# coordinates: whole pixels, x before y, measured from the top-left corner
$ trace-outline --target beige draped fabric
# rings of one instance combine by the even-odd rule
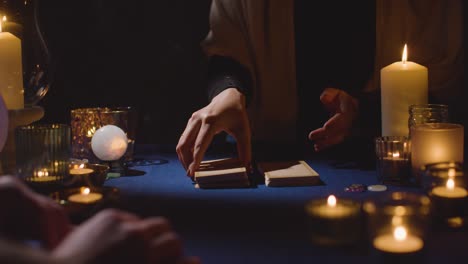
[[[297,99],[295,73],[294,14],[294,0],[253,0],[213,0],[210,14],[211,30],[203,45],[208,55],[216,54],[231,57],[247,67],[253,76],[254,88],[252,100],[248,110],[251,122],[253,139],[281,141],[294,139],[295,133],[297,109]]]
[[[231,57],[247,67],[250,71],[254,80],[253,98],[249,110],[254,140],[294,140],[297,112],[297,100],[294,30],[294,0],[213,0],[210,15],[211,30],[202,45],[207,55],[218,55]],[[367,90],[379,89],[379,76],[381,68],[401,59],[403,45],[407,42],[409,51],[408,59],[428,67],[430,92],[438,99],[447,102],[461,93],[463,65],[463,17],[461,0],[376,0],[376,52],[374,77],[369,83]],[[327,26],[325,25],[311,25],[311,30],[316,26]]]

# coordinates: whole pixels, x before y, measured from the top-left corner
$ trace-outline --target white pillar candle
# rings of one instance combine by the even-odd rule
[[[415,125],[411,129],[411,145],[412,153],[411,162],[414,175],[417,175],[421,167],[422,166],[427,164],[450,161],[463,163],[464,147],[464,128],[461,124],[441,123],[427,123]]]
[[[0,92],[8,109],[20,109],[24,108],[24,95],[23,84],[22,65],[21,44],[21,40],[9,32],[2,32],[1,21],[0,22]]]
[[[381,69],[381,104],[382,126],[382,136],[408,136],[408,130],[409,106],[413,104],[427,104],[428,100],[428,71],[426,67],[407,60],[407,49],[405,44],[402,61],[393,63]]]

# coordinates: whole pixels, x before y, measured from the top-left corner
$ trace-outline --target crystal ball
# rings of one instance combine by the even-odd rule
[[[105,125],[97,130],[94,134],[91,140],[91,147],[93,152],[99,160],[108,161],[112,161],[120,159],[125,153],[127,148],[128,143],[128,139],[125,133],[122,129],[117,126],[113,125]]]

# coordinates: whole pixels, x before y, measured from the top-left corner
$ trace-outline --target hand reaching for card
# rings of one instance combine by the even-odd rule
[[[251,135],[249,123],[245,105],[245,96],[234,88],[229,88],[214,97],[210,104],[192,114],[183,133],[180,138],[176,148],[179,159],[187,171],[187,175],[193,177],[195,172],[199,167],[204,155],[215,135],[223,131],[234,137],[237,143],[237,148],[240,161],[248,168],[251,158]]]

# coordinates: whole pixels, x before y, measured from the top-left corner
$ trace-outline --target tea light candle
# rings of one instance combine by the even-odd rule
[[[423,247],[424,244],[422,239],[414,235],[408,233],[405,227],[401,226],[396,226],[392,234],[386,234],[380,235],[375,238],[373,242],[374,247],[379,250],[389,253],[395,253],[399,254],[404,253],[414,253],[420,251]]]
[[[94,170],[89,168],[85,168],[85,166],[83,163],[76,168],[72,168],[69,173],[72,175],[84,175],[89,174],[94,172]]]
[[[311,238],[313,242],[323,245],[330,245],[351,244],[358,240],[360,235],[360,205],[350,200],[338,200],[334,195],[330,195],[326,200],[322,199],[310,201],[307,205],[306,210],[308,217]],[[348,228],[351,226],[356,228]]]
[[[34,172],[34,176],[29,178],[28,177],[28,181],[33,182],[53,182],[58,181],[60,177],[56,176],[50,176],[48,171],[46,170],[48,169],[41,169],[43,170],[36,171]]]
[[[468,192],[464,188],[455,186],[455,181],[451,178],[450,177],[447,181],[446,186],[439,186],[432,189],[432,193],[433,195],[445,198],[463,198],[467,196],[468,196]]]
[[[88,188],[87,187],[83,187],[81,188],[80,189],[80,193],[74,194],[68,197],[68,200],[72,202],[78,203],[89,204],[94,203],[102,199],[102,194],[93,192]]]
[[[436,216],[440,219],[449,219],[455,217],[460,217],[464,215],[468,212],[468,207],[467,203],[468,199],[468,191],[464,188],[460,186],[456,186],[455,181],[456,177],[449,177],[446,182],[445,186],[437,186],[433,188],[430,192],[430,197],[434,208],[434,212]]]
[[[327,203],[325,204],[320,205],[314,208],[309,208],[309,212],[316,215],[320,217],[333,219],[338,218],[344,218],[348,217],[353,214],[353,209],[340,203],[337,203],[337,199],[334,195],[330,195],[327,199]]]
[[[428,98],[428,71],[426,67],[407,60],[407,46],[405,44],[402,56],[402,61],[396,62],[381,69],[381,102],[382,124],[382,136],[408,136],[408,121],[409,115],[408,110],[410,105],[415,104],[427,104]]]

